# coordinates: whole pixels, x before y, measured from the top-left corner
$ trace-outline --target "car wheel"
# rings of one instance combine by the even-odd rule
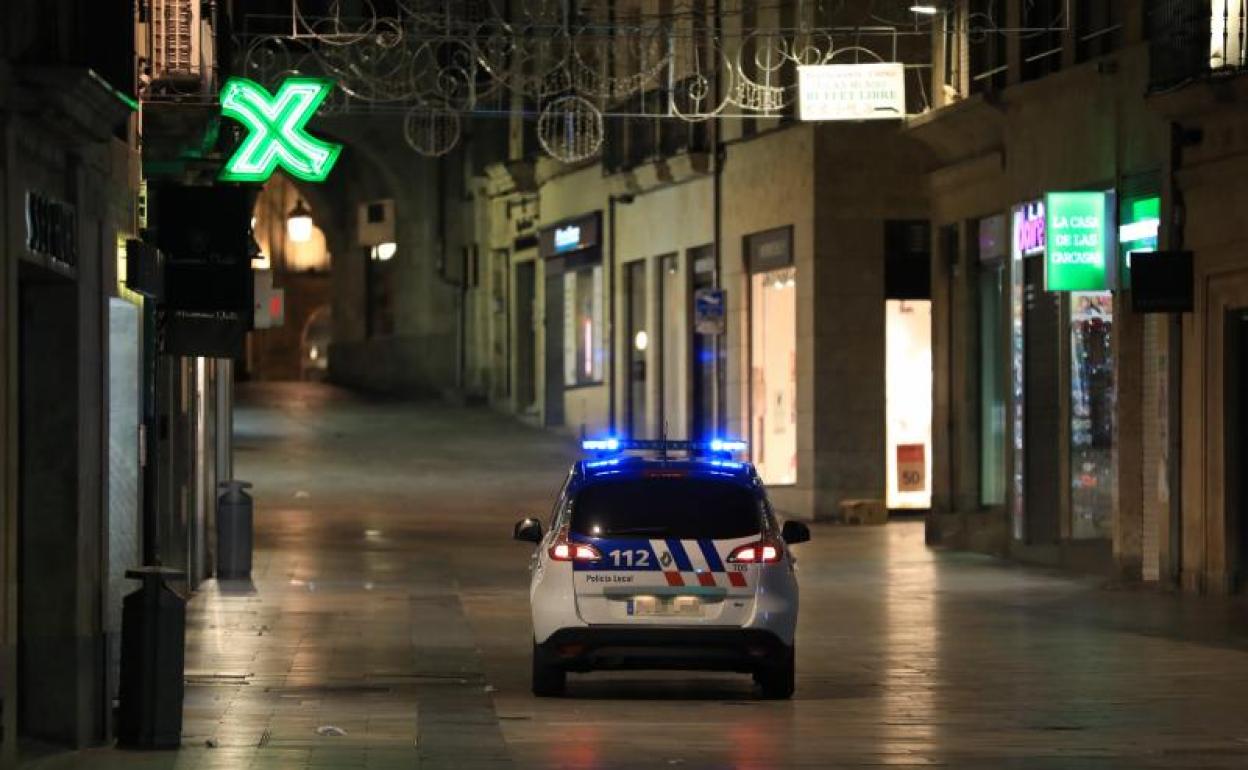
[[[791,697],[795,688],[795,670],[794,649],[790,647],[776,660],[770,662],[754,673],[754,680],[760,687],[764,698],[773,699],[787,699]]]
[[[555,697],[563,694],[566,687],[566,671],[559,667],[550,660],[550,655],[534,643],[532,659],[532,693],[538,697]]]

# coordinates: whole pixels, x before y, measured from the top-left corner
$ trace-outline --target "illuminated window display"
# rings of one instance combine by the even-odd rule
[[[886,305],[886,340],[887,504],[890,509],[925,509],[931,506],[931,412],[932,400],[931,302],[927,300],[887,300]]]
[[[751,279],[751,431],[750,442],[754,462],[764,482],[770,484],[793,484],[797,481],[796,452],[797,447],[796,392],[796,269],[791,267],[752,274]]]
[[[570,386],[597,384],[603,382],[603,291],[601,266],[597,265],[565,273],[563,277],[564,285],[564,359],[565,385]]]
[[[1113,442],[1115,398],[1116,393],[1111,338],[1113,311],[1112,293],[1107,292],[1071,293],[1071,322],[1070,333],[1071,355],[1071,419],[1070,432],[1072,537],[1079,539],[1111,537],[1112,532]]]

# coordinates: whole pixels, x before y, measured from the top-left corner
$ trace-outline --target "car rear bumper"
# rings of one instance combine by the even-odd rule
[[[724,629],[602,626],[560,629],[539,646],[548,661],[567,671],[582,672],[597,670],[653,670],[657,669],[733,671],[747,673],[765,668],[774,661],[783,660],[789,648],[776,634],[764,629],[729,628]]]

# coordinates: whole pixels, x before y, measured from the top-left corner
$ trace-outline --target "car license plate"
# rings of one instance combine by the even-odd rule
[[[638,596],[627,600],[627,614],[631,616],[701,617],[703,614],[703,604],[697,596],[678,596],[670,597]]]

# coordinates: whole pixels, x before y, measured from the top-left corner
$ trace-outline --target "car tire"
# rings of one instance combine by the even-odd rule
[[[532,694],[537,697],[556,697],[564,694],[566,687],[566,671],[561,668],[550,660],[550,655],[534,643],[532,659]]]
[[[769,663],[754,673],[754,680],[760,687],[763,697],[769,699],[790,699],[795,689],[795,662],[794,649],[790,646],[778,659]]]

